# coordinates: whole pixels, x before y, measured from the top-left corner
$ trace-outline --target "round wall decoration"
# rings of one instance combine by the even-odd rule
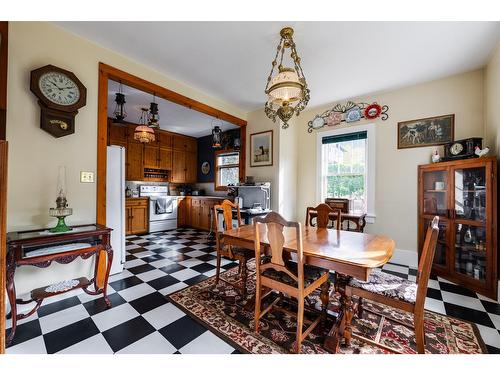
[[[372,105],[367,106],[364,112],[364,115],[366,119],[374,119],[380,116],[380,115],[382,111],[382,107],[376,103],[370,104]]]
[[[204,175],[207,175],[210,171],[210,163],[206,161],[204,162],[203,162],[201,166],[201,170]]]

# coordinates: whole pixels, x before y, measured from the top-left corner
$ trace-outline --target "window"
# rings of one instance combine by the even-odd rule
[[[374,124],[369,124],[318,133],[318,200],[324,202],[326,198],[346,198],[350,200],[350,210],[367,212],[367,222],[372,223],[375,216],[374,211],[375,184],[374,179],[375,157],[375,128]]]
[[[239,152],[216,152],[215,159],[215,189],[222,189],[226,187],[231,184],[237,184],[239,181]]]

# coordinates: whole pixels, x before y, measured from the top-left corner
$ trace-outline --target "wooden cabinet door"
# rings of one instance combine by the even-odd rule
[[[131,230],[133,234],[137,234],[146,233],[148,230],[149,221],[148,218],[148,209],[147,205],[142,205],[138,206],[133,206],[132,209]]]
[[[110,121],[108,121],[108,144],[111,145],[118,145],[123,146],[127,141],[127,126],[114,124]]]
[[[163,148],[172,148],[172,142],[173,138],[172,134],[164,131],[159,130],[157,133],[158,138],[159,146]]]
[[[197,152],[197,140],[194,138],[186,138],[185,143],[185,150],[189,152]]]
[[[202,209],[201,204],[201,200],[196,198],[192,198],[191,201],[191,208],[190,212],[191,226],[196,228],[200,228],[200,224],[201,210]]]
[[[159,166],[158,160],[159,158],[159,151],[158,146],[154,145],[156,146],[145,145],[144,148],[144,167],[146,168],[150,168],[157,169]]]
[[[132,233],[132,225],[131,227],[132,221],[132,207],[126,207],[125,212],[126,233],[126,235],[131,235]]]
[[[172,150],[170,149],[166,149],[160,146],[159,151],[159,166],[158,164],[159,169],[166,170],[172,170]]]
[[[197,179],[197,153],[188,152],[187,151],[185,155],[186,161],[186,178],[185,176],[186,182],[196,183]]]
[[[185,156],[185,152],[179,151],[174,150],[172,156],[172,177],[171,182],[177,183],[181,183],[185,182],[186,168]]]
[[[126,153],[126,176],[127,180],[143,180],[143,145],[137,142],[128,142]]]
[[[177,208],[177,223],[178,227],[182,227],[186,225],[186,200],[185,198],[181,198],[177,200],[178,207]]]

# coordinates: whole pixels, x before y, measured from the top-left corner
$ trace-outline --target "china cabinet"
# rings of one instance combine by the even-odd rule
[[[445,162],[418,166],[418,222],[419,252],[422,248],[426,229],[434,215],[438,215],[440,231],[432,269],[432,273],[491,298],[497,299],[497,162],[495,157],[489,157]]]

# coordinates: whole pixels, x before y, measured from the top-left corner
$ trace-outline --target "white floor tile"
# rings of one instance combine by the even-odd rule
[[[156,290],[144,282],[143,284],[139,284],[129,288],[119,291],[118,293],[128,302],[154,292]]]
[[[192,251],[184,254],[191,257],[197,257],[205,255],[206,253],[203,252],[198,250],[193,250],[195,251]]]
[[[174,284],[167,287],[158,291],[158,292],[164,296],[168,296],[170,294],[182,289],[186,288],[188,285],[182,282],[181,282]]]
[[[113,351],[102,335],[103,334],[97,334],[87,339],[73,345],[63,350],[58,352],[57,354],[113,354]]]
[[[29,340],[22,343],[6,349],[6,354],[47,354],[46,348],[44,343],[43,336],[39,336],[30,340]]]
[[[203,273],[203,275],[207,276],[208,277],[215,276],[216,274],[216,269],[214,269]]]
[[[385,270],[397,272],[404,274],[408,274],[408,267],[400,266],[392,264],[386,264],[383,266],[383,270]]]
[[[117,354],[171,354],[175,352],[176,348],[166,339],[158,332],[153,332],[153,333],[143,338],[132,344],[117,352]]]
[[[182,311],[171,303],[167,303],[152,310],[142,315],[153,327],[158,330],[177,320],[185,315]]]
[[[100,331],[102,332],[138,316],[139,314],[129,303],[125,303],[120,305],[104,311],[92,316],[92,319]]]
[[[485,311],[484,307],[478,298],[474,298],[444,291],[441,291],[442,297],[444,302],[452,303],[456,305],[473,309],[481,311]]]
[[[176,263],[168,259],[161,259],[150,263],[148,263],[152,266],[156,268],[159,268],[167,266]],[[164,256],[163,254],[160,255]]]
[[[431,298],[426,298],[424,306],[424,309],[446,315],[446,312],[445,307],[443,301],[438,300]]]
[[[235,350],[231,346],[211,332],[207,331],[201,335],[180,349],[179,348],[179,352],[186,354],[229,354]]]
[[[134,245],[128,245],[126,246],[126,250],[131,250],[136,249],[142,247],[136,244],[132,244]]]
[[[189,268],[191,268],[195,266],[203,263],[203,261],[196,259],[189,259],[185,260],[177,263]]]
[[[138,278],[145,282],[162,277],[166,275],[164,272],[157,269],[155,269],[150,271],[142,273],[137,275]]]
[[[156,255],[157,254],[153,252],[148,250],[149,251],[138,252],[140,253],[136,253],[133,255],[137,258],[142,258],[147,257],[152,255]]]
[[[431,288],[435,289],[440,290],[439,282],[436,280],[429,279],[428,283],[428,287]]]
[[[500,334],[496,329],[488,327],[478,324],[476,324],[481,334],[481,336],[485,344],[500,348]]]
[[[200,273],[191,269],[187,268],[173,273],[171,274],[170,275],[178,280],[183,281],[199,275]]]
[[[38,319],[38,315],[39,314],[35,313],[34,314],[27,318],[20,320],[18,320],[17,325],[17,327],[21,326],[21,325],[37,319]],[[12,319],[6,319],[6,327],[4,328],[8,329],[12,327]],[[25,313],[21,311],[20,312],[19,306],[18,307],[18,314],[21,313]],[[26,310],[26,312],[30,311],[31,309],[30,310]]]
[[[146,262],[140,259],[134,259],[130,261],[126,261],[125,266],[127,269],[131,268],[145,264],[146,264]],[[133,255],[136,256],[136,254]]]
[[[87,311],[84,307],[80,304],[54,313],[40,318],[39,321],[43,335],[47,333],[71,324],[81,320],[90,317]]]
[[[496,329],[500,330],[500,316],[495,314],[489,313],[488,314],[496,328]]]
[[[82,293],[78,295],[79,300],[83,303],[93,300],[98,299],[103,297],[103,295],[102,294],[96,295],[90,295],[86,293]],[[115,291],[115,290],[108,284],[107,292],[108,296],[116,292]]]
[[[124,279],[135,275],[129,271],[125,269],[120,273],[113,275],[112,274],[109,278],[109,281],[110,283],[115,281]]]

